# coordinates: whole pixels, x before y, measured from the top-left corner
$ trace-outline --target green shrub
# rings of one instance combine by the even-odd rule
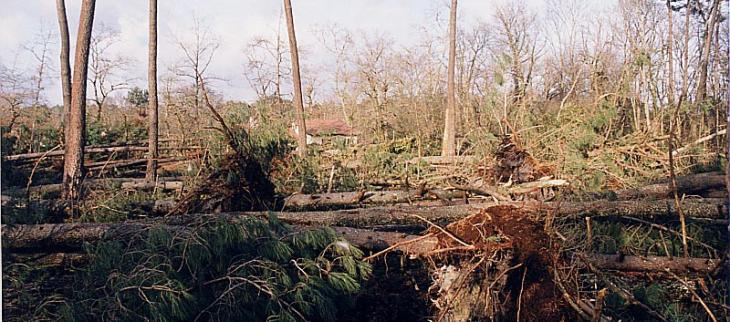
[[[359,290],[361,281],[369,277],[371,266],[362,260],[362,252],[337,235],[330,227],[295,232],[272,216],[268,220],[246,217],[235,223],[216,221],[207,222],[189,230],[156,227],[128,244],[117,241],[100,242],[87,250],[93,259],[90,266],[77,274],[72,294],[59,313],[63,320],[74,321],[116,320],[121,321],[191,321],[196,319],[214,321],[296,321],[303,320],[332,321],[342,304],[340,298]]]

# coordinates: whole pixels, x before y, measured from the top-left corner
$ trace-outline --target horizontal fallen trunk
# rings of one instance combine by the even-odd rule
[[[625,271],[646,272],[662,272],[666,269],[676,273],[710,273],[716,270],[721,261],[720,259],[671,257],[648,256],[645,257],[639,256],[601,255],[593,254],[588,256],[591,262],[601,269]]]
[[[57,151],[45,152],[41,152],[21,154],[7,156],[2,159],[6,161],[25,162],[34,161],[42,157],[62,157],[64,154],[64,150],[55,150]],[[90,147],[85,147],[84,152],[89,154],[98,153],[115,153],[141,151],[146,152],[149,148],[146,146],[132,146],[129,145],[125,146]],[[203,149],[199,146],[191,146],[187,147],[161,147],[158,149],[162,151],[175,150],[190,150]]]
[[[103,239],[110,240],[127,240],[146,232],[155,227],[161,227],[177,233],[185,234],[189,232],[189,227],[181,225],[172,225],[164,223],[136,221],[137,222],[105,223],[79,223],[24,225],[2,225],[2,249],[16,252],[45,252],[50,253],[61,251],[82,250],[85,243],[94,243]],[[392,245],[420,237],[418,236],[392,232],[378,232],[346,227],[331,227],[339,234],[358,247],[375,251],[384,249]],[[422,240],[416,243],[410,243],[396,249],[412,253],[420,254],[433,250],[436,246],[437,240],[434,238],[430,240]],[[295,231],[309,228],[302,226],[294,226]],[[226,218],[234,222],[236,218]]]
[[[456,190],[433,189],[427,190],[415,189],[407,190],[393,190],[364,192],[360,191],[313,194],[298,194],[290,196],[285,199],[284,204],[287,208],[302,209],[337,208],[367,205],[380,205],[406,203],[413,203],[428,200],[443,200],[462,199],[468,196],[464,192],[482,196],[493,196],[501,201],[509,200],[507,194],[522,194],[545,188],[550,188],[568,185],[567,181],[552,179],[518,184],[508,188],[498,187],[473,187],[457,185],[452,183]]]
[[[467,163],[473,163],[477,161],[477,159],[475,156],[466,155],[462,156],[434,156],[416,157],[411,159],[406,162],[412,164],[417,164],[423,162],[433,165],[453,165]]]
[[[377,205],[407,203],[426,200],[434,200],[462,198],[465,196],[463,192],[434,189],[427,192],[419,191],[413,189],[409,191],[401,190],[362,192],[344,192],[313,194],[298,194],[287,197],[284,201],[284,205],[288,208],[301,209],[333,208],[364,205]]]
[[[23,251],[34,252],[36,257],[49,265],[60,265],[73,262],[82,262],[81,254],[73,253],[67,254],[61,253],[56,256],[44,256],[37,252],[42,251],[49,255],[58,250],[63,251],[82,250],[84,243],[93,243],[103,239],[112,240],[125,240],[156,227],[163,227],[179,233],[187,233],[188,227],[166,224],[142,222],[129,222],[125,223],[95,223],[20,225],[2,225],[2,249],[14,252]],[[652,256],[645,257],[592,254],[587,256],[594,265],[602,269],[643,272],[664,272],[666,268],[675,273],[709,273],[714,271],[720,263],[720,259],[694,258],[675,258]],[[438,238],[430,236],[420,236],[391,232],[378,232],[346,227],[331,227],[340,235],[354,245],[367,250],[378,251],[396,245],[394,249],[413,255],[424,255],[432,252],[438,248]],[[11,256],[17,261],[32,255],[20,255],[16,253]],[[303,226],[295,226],[295,230],[309,229]]]
[[[725,177],[722,175],[714,175],[700,174],[698,175],[692,175],[677,177],[677,190],[680,195],[695,195],[712,190],[725,190]],[[633,189],[627,189],[615,191],[616,199],[623,200],[649,198],[655,198],[660,199],[673,197],[673,190],[670,182],[659,183]]]
[[[429,226],[416,216],[440,223],[451,222],[461,219],[482,209],[495,205],[495,203],[479,203],[473,204],[433,207],[404,206],[378,207],[329,211],[285,212],[276,213],[280,219],[291,223],[307,225],[324,225],[366,228],[384,225],[420,225],[424,227]],[[648,219],[678,219],[678,214],[672,200],[663,200],[659,201],[603,201],[581,202],[537,202],[531,201],[498,203],[504,205],[513,205],[527,210],[541,217],[552,215],[560,218],[577,219],[585,216],[600,217],[616,216],[618,217],[627,216]],[[684,200],[681,204],[684,214],[691,219],[726,219],[726,208],[724,199],[704,199],[697,201]]]
[[[102,188],[120,186],[124,189],[139,189],[152,188],[155,186],[149,184],[142,178],[106,178],[102,179],[87,179],[83,181],[83,188]],[[183,181],[178,177],[165,177],[157,179],[157,189],[172,190],[180,190],[183,186]],[[62,188],[62,184],[48,184],[46,185],[30,186],[30,192],[36,194],[52,194],[61,192]],[[8,195],[17,196],[21,195],[25,193],[25,188],[8,188],[7,191]]]
[[[143,159],[123,160],[101,161],[93,162],[85,164],[85,168],[88,170],[97,170],[128,167],[146,165],[148,159],[144,158]],[[161,158],[157,160],[158,165],[172,162],[189,160],[189,158],[183,157],[170,157],[166,158]]]

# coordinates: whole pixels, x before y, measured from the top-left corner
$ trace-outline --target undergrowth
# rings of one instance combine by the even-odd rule
[[[362,282],[370,276],[372,266],[361,260],[363,253],[329,228],[294,231],[271,215],[268,220],[246,217],[235,223],[216,221],[202,223],[191,229],[160,227],[153,228],[127,244],[119,241],[105,241],[89,247],[87,251],[92,258],[90,265],[77,273],[72,287],[63,303],[58,305],[55,318],[65,321],[97,321],[101,320],[132,321],[146,320],[159,321],[299,321],[303,320],[332,321],[345,304],[340,298],[358,291]]]

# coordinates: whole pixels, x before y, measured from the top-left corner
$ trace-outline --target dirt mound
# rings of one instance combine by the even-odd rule
[[[551,245],[549,236],[545,233],[542,224],[530,218],[527,213],[512,206],[493,206],[447,226],[445,232],[433,227],[430,231],[438,237],[440,250],[454,250],[443,252],[440,256],[444,263],[448,262],[450,267],[442,266],[443,273],[436,278],[437,282],[451,278],[451,291],[443,291],[443,282],[436,302],[441,301],[441,308],[453,312],[449,313],[441,313],[440,320],[449,321],[464,321],[474,319],[486,319],[498,321],[510,321],[518,319],[525,321],[550,321],[573,320],[575,315],[563,298],[552,279],[552,273],[557,250]],[[458,306],[473,305],[487,305],[483,312],[490,312],[484,316],[477,308],[473,308],[467,313]],[[474,297],[491,297],[487,300],[474,300]],[[446,270],[452,270],[447,275]]]

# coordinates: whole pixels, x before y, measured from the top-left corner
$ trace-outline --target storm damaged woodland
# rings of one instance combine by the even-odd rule
[[[93,0],[55,2],[59,33],[44,29],[18,49],[28,67],[0,62],[0,94],[2,110],[2,318],[14,321],[538,321],[728,321],[728,138],[728,1],[718,0],[615,0],[602,4],[573,0],[552,0],[539,4],[507,0],[488,5],[468,0],[403,5],[428,17],[407,38],[394,29],[377,32],[320,13],[314,26],[305,7],[322,5],[321,1],[246,4],[268,9],[266,18],[247,16],[234,19],[270,23],[264,35],[242,30],[235,40],[213,20],[177,16],[170,3],[151,0],[141,16],[147,41],[144,55],[123,50],[126,41],[144,37],[103,19],[128,12]],[[354,10],[391,5],[351,1],[326,4],[335,16]],[[228,88],[239,81],[252,93],[245,102]],[[77,33],[70,33],[67,12],[80,10]],[[245,63],[226,61],[232,45]],[[57,46],[60,51],[58,69],[50,58]],[[59,106],[54,100],[50,84],[60,89]],[[401,16],[388,18],[387,26],[403,22]],[[232,24],[224,7],[216,15]]]

